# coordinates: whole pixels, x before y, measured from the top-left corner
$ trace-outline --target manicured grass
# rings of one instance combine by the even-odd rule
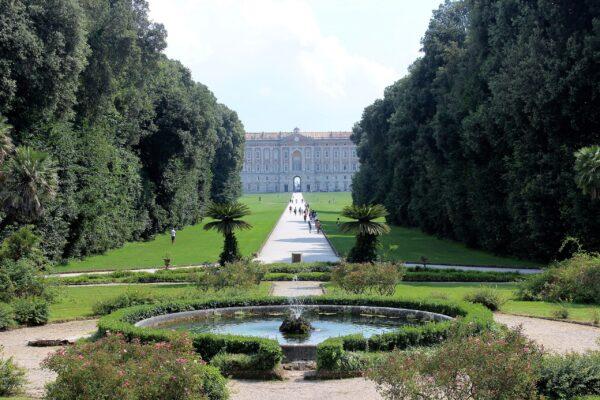
[[[506,266],[535,267],[540,265],[532,262],[510,258],[497,256],[487,252],[468,248],[464,244],[450,240],[440,239],[434,236],[425,234],[418,229],[395,226],[391,226],[391,233],[382,237],[380,253],[384,258],[412,262],[420,262],[421,257],[426,256],[430,263],[441,263],[465,265],[483,265]],[[342,208],[352,202],[350,193],[344,192],[337,193],[303,193],[304,197],[309,203],[311,208],[318,212],[318,217],[323,224],[324,229],[336,250],[343,255],[347,254],[354,244],[354,236],[340,232],[336,223],[337,217],[342,222],[347,219],[339,216]]]
[[[189,298],[200,299],[206,293],[199,290],[192,284],[186,285],[176,285],[172,284],[156,285],[146,285],[138,284],[136,285],[98,286],[65,286],[61,288],[56,302],[50,305],[50,321],[62,321],[92,317],[92,308],[95,303],[114,297],[120,294],[133,291],[163,296],[176,296],[180,298]],[[271,286],[271,282],[263,282],[255,289],[250,290],[244,293],[254,295],[267,295]],[[215,296],[212,292],[210,295]]]
[[[517,285],[513,283],[501,283],[491,284],[471,283],[467,282],[463,283],[449,283],[429,282],[425,283],[409,282],[398,284],[394,296],[405,298],[412,298],[429,299],[436,298],[454,300],[463,300],[465,295],[474,291],[483,286],[493,287],[500,292],[504,298],[509,300],[501,307],[500,311],[509,314],[525,315],[526,316],[551,318],[553,311],[559,308],[559,305],[555,303],[532,301],[520,301],[514,299]],[[573,304],[565,303],[565,307],[569,310],[569,316],[567,320],[580,322],[591,323],[593,319],[593,315],[594,311],[600,313],[600,306],[596,305]],[[337,287],[330,283],[325,285],[328,294],[342,293]]]
[[[126,243],[123,247],[111,250],[101,255],[92,256],[81,260],[72,260],[65,265],[57,266],[54,272],[65,272],[107,270],[117,270],[158,267],[163,266],[163,259],[168,252],[170,256],[172,265],[190,265],[217,261],[223,245],[223,236],[215,231],[205,231],[203,228],[208,219],[202,223],[182,229],[178,231],[175,244],[171,245],[169,233],[158,235],[152,240],[143,242],[134,242]],[[250,207],[252,214],[243,219],[254,226],[251,230],[238,232],[237,236],[241,251],[245,256],[249,256],[258,251],[279,218],[289,200],[289,194],[275,194],[245,195],[239,200]]]

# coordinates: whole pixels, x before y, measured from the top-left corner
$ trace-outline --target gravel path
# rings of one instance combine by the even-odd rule
[[[375,388],[375,384],[362,378],[316,381],[303,379],[303,373],[299,371],[290,371],[285,375],[288,379],[284,381],[266,381],[232,380],[229,385],[232,400],[280,400],[284,399],[295,400],[357,400],[377,400],[381,399]]]
[[[272,295],[275,296],[291,297],[308,296],[318,296],[324,294],[321,284],[323,282],[313,281],[276,281],[272,283]]]
[[[498,322],[513,328],[521,326],[524,334],[538,343],[544,346],[546,350],[557,353],[580,352],[584,352],[588,350],[600,350],[598,342],[600,339],[600,328],[564,322],[502,314],[495,314],[494,319]]]
[[[73,321],[64,323],[50,324],[43,326],[18,329],[5,332],[0,332],[0,345],[4,346],[3,356],[8,357],[12,356],[17,364],[27,369],[27,375],[28,383],[26,387],[27,394],[36,397],[40,397],[43,393],[45,383],[55,378],[53,373],[40,367],[41,362],[51,353],[57,350],[60,347],[30,347],[26,345],[28,341],[43,339],[60,339],[75,340],[90,335],[96,331],[97,320],[84,320],[82,321]]]
[[[288,206],[287,204],[277,224],[261,250],[257,260],[266,263],[284,262],[291,263],[291,253],[301,253],[303,262],[336,262],[340,259],[335,253],[328,241],[322,233],[317,234],[315,228],[309,233],[308,224],[304,220],[301,214],[295,215],[288,211]],[[301,193],[294,193],[292,198],[295,202],[289,204],[293,207],[299,207],[304,209],[303,197]]]

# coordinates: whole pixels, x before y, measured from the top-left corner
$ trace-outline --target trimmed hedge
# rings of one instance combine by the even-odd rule
[[[247,306],[288,304],[288,299],[281,297],[239,297],[239,298],[186,301],[175,301],[159,304],[137,306],[119,310],[100,319],[98,325],[100,333],[111,332],[121,332],[127,339],[139,338],[142,342],[157,341],[167,341],[179,332],[159,329],[133,326],[136,322],[155,316],[179,312],[215,308]],[[418,326],[403,326],[392,332],[373,336],[367,339],[354,335],[326,340],[317,347],[317,362],[320,368],[327,369],[342,362],[338,353],[341,340],[341,352],[360,350],[376,351],[381,350],[385,351],[417,345],[427,345],[437,343],[445,338],[454,322],[446,321]],[[196,350],[205,360],[210,360],[222,353],[247,355],[231,359],[220,355],[220,363],[232,370],[239,366],[255,371],[272,371],[279,365],[283,356],[282,351],[277,341],[265,338],[205,333],[195,333],[190,335]],[[466,329],[480,331],[493,325],[492,312],[479,305],[441,301],[406,300],[380,297],[336,296],[304,297],[303,304],[367,305],[371,306],[405,308],[427,311],[458,317],[458,324]]]

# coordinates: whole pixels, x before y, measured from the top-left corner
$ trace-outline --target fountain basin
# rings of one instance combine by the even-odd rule
[[[276,340],[279,344],[287,361],[306,360],[316,359],[316,345],[329,338],[361,333],[366,338],[379,334],[390,332],[407,325],[418,325],[430,322],[438,322],[452,320],[449,316],[432,312],[403,308],[355,305],[319,304],[308,304],[303,306],[303,313],[316,329],[308,335],[286,335],[280,332],[278,328],[282,320],[289,311],[289,304],[268,305],[229,307],[194,310],[156,316],[138,321],[134,326],[183,331],[189,331],[193,334],[211,333],[216,334],[231,334],[241,336],[261,337]]]

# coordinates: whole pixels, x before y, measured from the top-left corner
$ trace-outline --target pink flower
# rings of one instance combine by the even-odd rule
[[[187,361],[187,359],[183,358],[177,358],[176,361],[181,364],[185,364]]]

